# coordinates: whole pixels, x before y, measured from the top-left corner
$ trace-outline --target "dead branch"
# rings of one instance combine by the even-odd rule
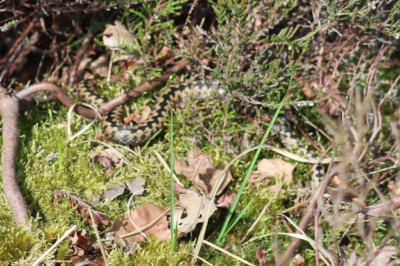
[[[52,92],[55,97],[63,104],[69,108],[75,104],[75,102],[69,98],[65,91],[56,85],[51,83],[45,82],[40,82],[42,83],[37,83],[30,86],[16,93],[15,96],[20,100],[21,100],[33,94],[34,93],[41,91],[47,91]],[[76,106],[75,108],[75,112],[87,118],[94,118],[98,115],[93,110],[85,108],[81,106]]]
[[[367,208],[366,208],[364,212],[359,214],[359,217],[364,215],[368,216],[372,216],[376,217],[385,215],[394,211],[399,208],[400,208],[400,196],[397,196],[393,198],[384,202],[377,204],[374,205]]]
[[[119,96],[101,105],[99,109],[104,112],[107,112],[124,103],[129,99],[137,96],[144,92],[157,87],[161,86],[168,79],[171,74],[179,72],[183,70],[186,66],[188,62],[183,60],[177,62],[174,66],[168,69],[163,73],[161,77],[159,77],[147,82],[146,83],[127,92],[123,93]]]
[[[3,117],[3,140],[1,161],[2,163],[2,171],[3,185],[5,196],[9,203],[14,216],[14,219],[17,225],[23,225],[26,230],[29,226],[29,217],[27,205],[24,199],[16,179],[15,161],[18,143],[18,130],[17,126],[18,122],[18,116],[19,110],[17,98],[8,95],[5,88],[1,87],[0,94],[0,111]]]
[[[300,229],[304,231],[309,223],[316,214],[315,211],[317,204],[318,200],[322,198],[325,191],[330,181],[330,177],[329,172],[321,182],[319,186],[313,193],[310,198],[309,203],[300,222],[298,226]],[[278,261],[276,257],[276,265],[288,265],[290,260],[292,260],[298,247],[299,247],[301,243],[301,239],[294,238],[284,253]],[[298,230],[296,233],[300,233]],[[336,171],[331,171],[334,172]]]

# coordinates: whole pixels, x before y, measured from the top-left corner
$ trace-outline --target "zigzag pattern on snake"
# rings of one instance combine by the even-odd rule
[[[208,97],[212,95],[212,88],[201,82],[188,82],[175,87],[171,87],[162,94],[158,99],[149,117],[144,123],[133,126],[126,125],[123,121],[123,110],[122,105],[116,108],[103,117],[101,121],[101,127],[103,132],[106,137],[116,143],[123,145],[135,146],[144,144],[159,130],[163,128],[163,118],[169,115],[170,110],[189,97],[191,98],[200,99]],[[308,159],[314,159],[318,158],[316,154],[308,150],[306,146],[302,145],[296,136],[289,123],[282,115],[273,127],[273,132],[278,135],[280,140],[285,147],[289,149],[297,149],[297,152]],[[109,100],[107,98],[98,94],[95,89],[96,85],[96,81],[92,80],[88,80],[80,83],[78,87],[78,93],[79,97],[91,105],[99,106]],[[323,175],[323,169],[321,165],[316,165],[313,170],[313,180],[320,180]]]

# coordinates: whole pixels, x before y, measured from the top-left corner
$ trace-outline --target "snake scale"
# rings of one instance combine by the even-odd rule
[[[121,105],[104,116],[101,121],[101,126],[103,134],[109,139],[114,142],[122,145],[135,146],[141,145],[145,143],[158,131],[163,128],[163,118],[169,115],[170,110],[188,98],[203,99],[212,95],[213,89],[202,82],[188,82],[175,87],[171,87],[160,95],[149,117],[144,123],[133,126],[126,125],[123,121],[123,109]],[[296,136],[289,123],[282,115],[274,125],[272,132],[279,136],[280,140],[285,147],[289,149],[297,149],[298,153],[308,159],[315,159],[319,158],[316,154],[308,150],[306,146],[302,145]],[[86,102],[95,106],[99,106],[109,100],[106,97],[99,95],[96,90],[96,80],[87,80],[80,83],[78,87],[78,96]],[[324,174],[322,166],[315,165],[312,172],[313,180],[320,180]]]

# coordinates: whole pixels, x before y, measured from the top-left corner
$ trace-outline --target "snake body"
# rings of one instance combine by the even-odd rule
[[[163,118],[169,115],[170,109],[182,102],[188,97],[196,99],[208,97],[211,93],[211,88],[202,82],[188,82],[175,87],[171,87],[163,93],[161,94],[156,103],[150,116],[144,123],[133,126],[126,125],[123,121],[123,109],[121,105],[105,115],[101,122],[102,131],[107,138],[116,143],[123,145],[136,146],[141,145],[148,141],[155,133],[163,127]],[[78,90],[78,96],[86,102],[95,106],[99,106],[109,100],[106,97],[99,95],[94,88],[96,87],[95,81],[88,80],[80,83]]]
[[[170,110],[183,101],[188,97],[197,99],[209,97],[213,90],[208,86],[201,82],[188,82],[175,87],[171,87],[160,95],[156,103],[150,116],[144,123],[133,126],[126,125],[123,121],[123,110],[121,105],[103,117],[101,121],[101,127],[103,132],[106,137],[114,142],[122,145],[137,146],[145,143],[159,130],[163,127],[163,118],[169,115]],[[272,131],[277,135],[284,146],[289,149],[297,149],[297,153],[305,158],[314,160],[318,158],[316,154],[308,150],[307,147],[301,144],[291,127],[288,121],[282,115],[274,125]],[[108,101],[106,97],[99,95],[94,88],[96,87],[95,81],[91,80],[79,83],[78,92],[79,97],[88,103],[93,105],[98,106]],[[323,177],[324,173],[322,166],[317,164],[313,167],[312,174],[314,182],[318,182]]]

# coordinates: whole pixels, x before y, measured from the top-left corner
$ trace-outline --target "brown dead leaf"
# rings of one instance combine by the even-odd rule
[[[400,195],[400,178],[398,177],[395,178],[397,179],[389,181],[388,187],[389,191],[389,194],[391,198],[394,197],[396,197]]]
[[[103,41],[104,45],[113,50],[130,51],[135,51],[134,46],[136,43],[136,39],[134,35],[130,33],[124,25],[119,21],[115,20],[113,25],[108,25],[106,29],[104,30],[103,35]],[[133,61],[135,55],[123,54],[118,54],[112,58],[112,61],[115,62],[123,60],[126,61]]]
[[[108,25],[104,31],[103,34],[103,41],[104,45],[111,49],[117,49],[129,41],[129,42],[133,43],[137,40],[119,20],[115,20],[113,25]]]
[[[188,189],[187,189],[176,183],[174,183],[173,186],[173,190],[175,194],[187,193]]]
[[[109,55],[101,55],[95,60],[90,62],[89,67],[90,72],[96,75],[97,76],[102,77],[104,78],[108,76],[109,62]]]
[[[75,264],[76,264],[82,261],[89,260],[93,260],[97,257],[99,257],[100,251],[98,247],[94,246],[95,241],[94,240],[90,238],[85,236],[86,235],[86,231],[84,228],[80,234],[76,231],[72,232],[69,236],[72,243],[71,242],[71,246],[74,250],[74,253],[70,256],[70,260]]]
[[[217,198],[216,203],[217,207],[220,208],[224,208],[229,209],[233,203],[233,202],[236,197],[236,193],[229,194],[225,193],[223,194]]]
[[[260,266],[264,266],[267,265],[266,254],[268,254],[268,252],[264,250],[262,245],[260,244],[257,249],[256,252],[256,258],[258,259],[259,263]]]
[[[119,243],[125,246],[130,245],[137,242],[146,240],[137,228],[142,229],[142,231],[147,237],[151,236],[159,239],[166,240],[170,239],[170,232],[166,215],[162,215],[166,212],[164,209],[154,204],[147,203],[139,206],[134,210],[130,210],[124,214],[124,219],[121,223],[119,219],[115,220],[110,230],[107,231],[108,235],[114,233],[115,242]],[[133,236],[123,237],[123,236],[130,233],[133,233],[136,232]],[[134,226],[131,221],[132,221],[136,224]],[[130,217],[129,219],[128,214]]]
[[[177,212],[180,212],[182,215],[175,214],[177,219],[178,237],[181,237],[194,230],[197,224],[203,222],[207,219],[217,210],[216,205],[212,204],[210,212],[208,216],[207,215],[208,208],[210,201],[204,196],[200,195],[196,192],[189,190],[185,193],[179,195],[179,207],[176,208]]]
[[[291,164],[286,162],[279,158],[274,159],[264,159],[260,161],[257,165],[257,171],[254,171],[249,178],[250,183],[258,182],[262,182],[269,183],[271,179],[277,176],[284,179],[285,184],[286,183],[291,181],[293,177],[292,174],[295,167]]]
[[[296,254],[293,260],[293,264],[298,265],[304,264],[305,262],[305,260],[303,256],[299,254]]]
[[[214,187],[217,183],[220,175],[228,163],[224,162],[218,169],[210,162],[210,156],[203,154],[199,149],[195,149],[188,152],[188,164],[186,164],[185,160],[181,158],[175,161],[175,170],[177,174],[181,174],[190,180],[198,187],[202,190],[207,197],[210,197],[212,191]],[[217,195],[221,194],[226,187],[232,179],[232,174],[228,171],[227,175],[225,177],[224,181],[218,191]]]
[[[112,201],[113,200],[124,193],[125,187],[120,185],[114,184],[112,188],[105,191],[104,194],[108,200]]]
[[[52,197],[54,200],[57,208],[59,205],[59,200],[62,198],[69,199],[71,206],[75,208],[75,213],[80,214],[84,222],[85,221],[92,225],[92,221],[88,209],[91,208],[95,219],[95,223],[100,230],[102,230],[103,226],[108,226],[112,221],[103,213],[98,211],[91,206],[86,202],[76,196],[72,192],[65,190],[54,190]]]
[[[117,151],[118,150],[108,148],[102,151],[99,151],[91,150],[89,155],[92,160],[92,163],[97,162],[101,164],[106,168],[105,172],[112,172],[113,168],[113,166],[117,167],[121,167],[123,165],[122,154]]]
[[[395,255],[399,252],[399,248],[395,246],[384,246],[377,256],[374,257],[373,260],[368,263],[368,265],[380,266],[393,265],[398,265],[390,263],[394,261],[390,258]],[[361,257],[357,255],[357,254],[354,250],[350,255],[347,261],[348,261],[348,265],[367,265],[367,263],[362,261]]]
[[[147,106],[144,106],[142,112],[134,112],[123,119],[125,124],[129,124],[132,120],[133,121],[137,124],[140,124],[147,120],[151,113],[151,108]]]
[[[383,266],[387,265],[391,265],[391,257],[397,254],[398,254],[399,250],[398,247],[394,246],[384,246],[377,256],[373,259],[369,265]]]
[[[139,195],[143,194],[144,191],[145,179],[141,179],[137,178],[139,179],[135,179],[130,182],[125,182],[125,184],[132,194],[133,195]]]
[[[160,67],[172,63],[174,58],[175,58],[175,54],[173,52],[168,46],[164,46],[161,50],[157,59],[155,62],[155,66]]]

